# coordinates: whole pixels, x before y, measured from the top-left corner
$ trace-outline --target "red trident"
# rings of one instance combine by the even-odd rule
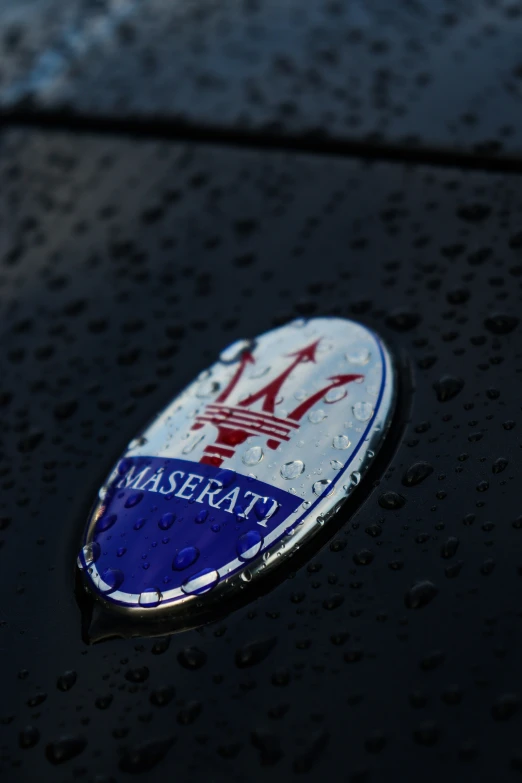
[[[255,359],[250,352],[246,351],[242,354],[238,368],[227,386],[216,399],[214,403],[209,404],[202,414],[198,415],[192,429],[199,429],[209,422],[218,428],[218,432],[215,444],[206,447],[200,462],[220,466],[225,457],[231,457],[236,447],[246,441],[249,436],[262,434],[267,436],[267,446],[272,449],[276,449],[282,441],[289,441],[292,429],[299,429],[298,421],[331,389],[343,386],[364,376],[356,374],[338,375],[328,378],[330,383],[297,406],[285,419],[275,416],[275,406],[283,385],[298,364],[315,361],[318,340],[308,346],[289,355],[295,360],[274,379],[260,390],[250,395],[233,407],[225,406],[224,403],[236,387],[249,363],[255,363]],[[253,404],[263,400],[262,413],[248,410]]]

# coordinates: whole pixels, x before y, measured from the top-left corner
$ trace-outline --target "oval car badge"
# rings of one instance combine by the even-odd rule
[[[239,588],[277,567],[324,527],[362,479],[389,428],[395,396],[394,371],[388,350],[374,333],[357,323],[337,318],[319,318],[294,322],[252,340],[236,342],[222,353],[218,362],[202,374],[164,409],[140,437],[132,441],[105,483],[85,529],[83,544],[77,561],[84,587],[96,598],[95,604],[141,623],[143,618],[168,621],[169,628],[191,627],[210,607],[236,596]]]

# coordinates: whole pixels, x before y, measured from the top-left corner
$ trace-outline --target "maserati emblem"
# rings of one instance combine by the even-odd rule
[[[318,318],[292,323],[249,341],[237,341],[222,353],[217,363],[204,372],[166,407],[140,437],[132,441],[104,484],[88,521],[77,563],[83,589],[92,596],[98,607],[135,620],[150,619],[169,623],[174,628],[193,623],[209,608],[233,598],[239,590],[279,567],[326,525],[364,477],[389,428],[394,402],[394,369],[388,352],[379,337],[359,324],[339,318]]]

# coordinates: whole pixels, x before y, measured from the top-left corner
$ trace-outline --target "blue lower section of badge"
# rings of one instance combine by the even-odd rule
[[[128,603],[122,593],[135,597],[129,602],[151,607],[159,604],[158,596],[174,590],[179,592],[178,598],[188,595],[199,595],[212,589],[220,578],[217,572],[230,564],[247,564],[264,551],[266,537],[298,508],[302,501],[299,497],[253,478],[205,464],[176,459],[132,457],[123,459],[118,465],[116,478],[107,486],[102,508],[80,557],[80,566],[88,570],[99,593],[109,597],[118,590],[119,602]],[[289,519],[289,527],[297,520]]]

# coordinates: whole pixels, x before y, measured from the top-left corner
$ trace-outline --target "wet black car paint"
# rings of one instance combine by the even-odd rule
[[[363,104],[363,128],[344,130],[309,96],[307,122],[276,124],[271,110],[244,123],[250,109],[231,80],[228,114],[213,92],[191,86],[200,103],[177,107],[168,85],[174,74],[163,60],[143,84],[133,79],[98,90],[99,58],[84,58],[80,82],[72,82],[67,113],[53,103],[55,129],[40,127],[48,107],[38,89],[20,105],[4,100],[5,123],[0,137],[1,451],[2,664],[1,761],[3,778],[10,781],[123,781],[136,776],[153,781],[176,775],[183,780],[331,779],[348,781],[514,779],[520,775],[520,574],[522,570],[519,465],[520,283],[522,272],[521,177],[501,162],[504,152],[518,159],[517,132],[505,133],[517,105],[515,92],[498,89],[500,74],[517,67],[509,45],[518,18],[518,4],[463,3],[456,30],[476,57],[492,64],[479,85],[445,75],[441,85],[457,86],[464,98],[440,103],[440,118],[424,116],[416,107],[415,92],[405,90],[402,101],[418,124],[384,123],[376,163],[333,151],[316,136],[307,153],[290,151],[312,126],[365,145],[374,114]],[[361,320],[387,337],[411,382],[392,447],[352,515],[273,589],[204,628],[168,638],[115,640],[88,647],[82,639],[82,618],[74,593],[74,561],[85,514],[109,466],[133,434],[228,343],[294,317],[334,313]],[[240,135],[245,124],[280,141],[287,149],[235,149],[211,140],[132,139],[132,118],[163,114],[177,133],[180,114],[196,127],[216,125]],[[382,48],[394,65],[391,89],[399,89],[401,55],[385,23],[363,31],[372,70]],[[127,131],[86,133],[69,116],[122,117],[121,89],[132,103]],[[397,15],[409,6],[425,53],[441,20],[424,4],[400,4]],[[481,12],[496,16],[497,40],[505,40],[506,68],[474,31]],[[396,144],[415,133],[423,165],[400,162]],[[338,64],[324,67],[320,95],[337,80],[351,51],[348,39]],[[159,33],[154,19],[136,33],[152,49]],[[456,125],[458,103],[479,117],[476,123]],[[116,36],[103,43],[107,57],[117,58],[122,34]],[[211,52],[219,49],[223,27],[208,32]],[[438,56],[450,59],[447,34],[437,40]],[[440,165],[440,144],[451,151],[453,166]],[[19,85],[34,64],[31,58],[15,76]],[[18,47],[4,37],[4,61]],[[495,110],[477,94],[494,95]],[[466,169],[454,164],[466,153]],[[149,110],[151,86],[157,104]]]

